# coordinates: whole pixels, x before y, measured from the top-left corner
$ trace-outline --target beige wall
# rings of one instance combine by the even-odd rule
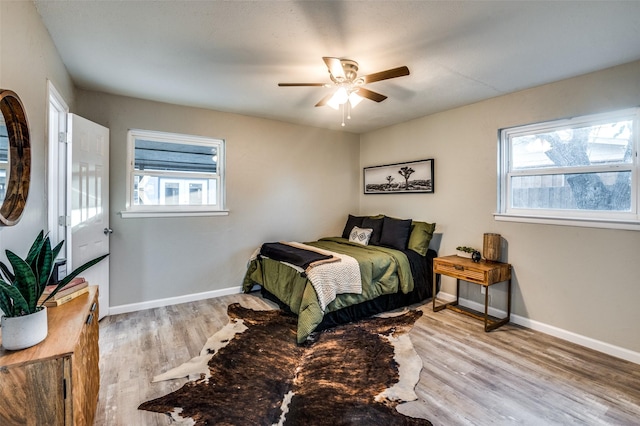
[[[452,254],[458,244],[482,248],[483,232],[500,232],[508,244],[505,260],[513,264],[514,278],[513,313],[522,317],[640,353],[640,310],[637,305],[640,298],[640,232],[533,224],[498,222],[491,216],[496,210],[497,133],[500,128],[636,106],[640,104],[640,61],[627,65],[503,96],[362,135],[361,142],[361,167],[428,158],[435,158],[435,194],[360,195],[360,212],[364,214],[384,213],[395,216],[438,222],[438,231],[444,233],[439,254]],[[462,289],[462,296],[480,302],[478,285]],[[454,280],[445,279],[445,292],[455,293]],[[504,285],[500,285],[502,294],[496,294],[496,306],[500,307],[499,299],[504,296]]]
[[[31,185],[25,211],[19,223],[12,227],[0,227],[0,252],[3,258],[5,249],[10,249],[23,257],[39,231],[47,227],[46,194],[46,145],[47,105],[48,101],[47,80],[51,80],[57,89],[69,103],[73,103],[74,93],[73,85],[49,35],[31,1],[11,1],[1,0],[0,8],[0,88],[12,90],[18,94],[25,108],[29,125],[30,133],[32,162],[31,167]]]
[[[117,306],[240,286],[250,255],[262,242],[284,240],[308,241],[325,235],[338,235],[341,231],[346,213],[357,211],[358,200],[359,136],[351,134],[318,129],[239,115],[172,105],[78,90],[78,114],[111,129],[110,176],[111,227],[114,231],[111,241],[111,306]],[[125,208],[127,131],[132,128],[190,134],[226,139],[226,179],[228,216],[217,217],[124,219],[117,213]]]

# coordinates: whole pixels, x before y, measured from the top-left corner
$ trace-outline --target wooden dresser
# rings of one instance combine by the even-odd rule
[[[90,292],[58,307],[48,308],[48,336],[44,341],[28,349],[17,351],[10,351],[0,348],[0,425],[48,425],[92,425],[97,404],[99,388],[98,303],[98,293],[97,286],[90,286]]]

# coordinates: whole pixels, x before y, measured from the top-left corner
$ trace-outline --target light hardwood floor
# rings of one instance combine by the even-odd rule
[[[437,425],[640,425],[640,366],[587,349],[544,334],[509,324],[489,333],[484,332],[479,321],[449,310],[433,313],[430,303],[413,306],[425,312],[411,332],[412,341],[424,364],[420,381],[416,389],[419,399],[403,406],[400,412],[426,418]],[[171,425],[168,416],[136,410],[143,401],[163,395],[182,386],[186,379],[151,384],[151,377],[198,355],[207,338],[227,323],[226,308],[228,304],[236,302],[253,309],[270,309],[276,306],[255,293],[250,295],[236,295],[108,317],[100,322],[101,387],[95,425]]]

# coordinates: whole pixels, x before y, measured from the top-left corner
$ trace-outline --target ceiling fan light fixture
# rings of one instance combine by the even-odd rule
[[[351,108],[355,108],[364,98],[357,94],[356,91],[354,91],[349,94],[348,100],[351,106]]]
[[[334,94],[325,104],[335,110],[338,110],[341,104],[338,103],[335,98],[335,96]]]
[[[332,83],[281,83],[277,85],[282,87],[303,86],[321,86],[327,88],[336,87],[336,92],[325,95],[315,106],[320,107],[326,105],[336,110],[342,110],[342,126],[345,126],[345,117],[351,119],[351,109],[355,108],[364,98],[380,103],[385,100],[386,96],[363,87],[367,84],[399,77],[410,75],[409,68],[403,66],[367,75],[358,77],[358,63],[350,59],[331,57],[323,57]]]
[[[345,104],[349,99],[349,95],[345,87],[340,87],[334,94],[332,98],[337,104]]]

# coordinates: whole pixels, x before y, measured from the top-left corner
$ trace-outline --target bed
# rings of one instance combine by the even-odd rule
[[[277,303],[282,308],[298,316],[297,342],[302,343],[314,332],[390,310],[420,302],[432,297],[433,261],[438,252],[429,246],[434,236],[435,224],[431,223],[393,218],[385,216],[357,216],[349,215],[341,236],[322,238],[316,241],[301,243],[290,242],[265,243],[254,254],[250,260],[243,284],[243,291],[247,293],[259,285],[264,296]],[[340,267],[347,268],[348,261],[357,263],[356,273],[360,281],[361,291],[352,290],[357,283],[346,284],[338,282],[338,287],[344,285],[345,290],[338,289],[334,297],[327,299],[326,292],[318,287],[318,271],[335,270]],[[349,282],[353,277],[341,269],[337,276]],[[299,264],[287,257],[292,254],[296,260],[302,256]]]

